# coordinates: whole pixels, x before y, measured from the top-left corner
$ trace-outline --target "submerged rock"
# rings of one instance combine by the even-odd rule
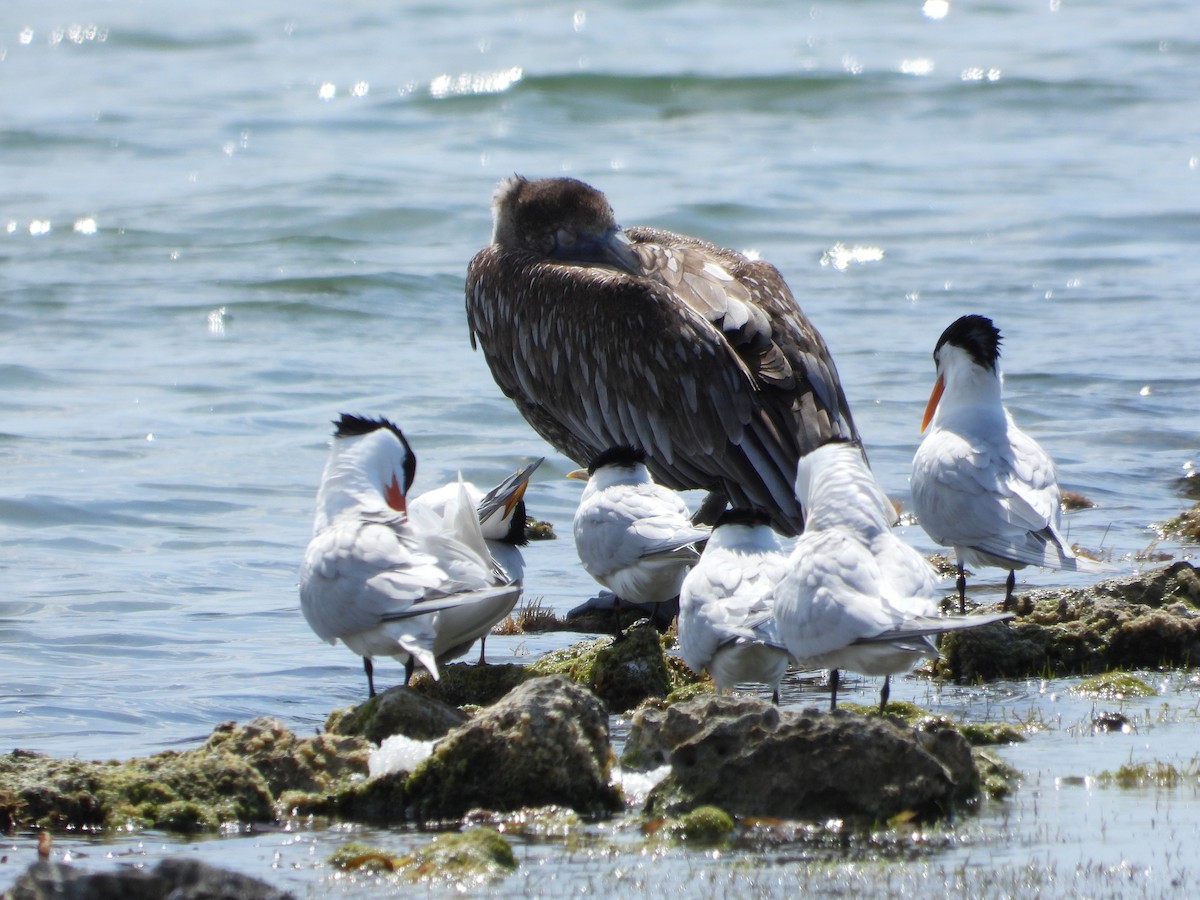
[[[1182,561],[1136,575],[1105,580],[1086,588],[1034,592],[1020,599],[1020,616],[1006,624],[966,630],[943,636],[938,672],[964,680],[1103,673],[1115,669],[1158,668],[1162,666],[1187,666],[1200,657],[1200,570]]]
[[[861,716],[841,711],[830,713],[782,710],[763,700],[715,698],[699,699],[665,710],[677,737],[700,725],[668,754],[672,773],[652,791],[646,805],[655,814],[669,814],[713,804],[737,816],[817,820],[836,818],[876,822],[903,813],[926,819],[952,813],[979,797],[980,779],[968,742],[954,730],[917,731],[891,719]]]
[[[469,716],[453,706],[404,686],[395,686],[375,696],[359,706],[335,710],[326,720],[326,731],[335,734],[360,736],[376,744],[391,736],[399,734],[418,740],[433,740],[441,737],[467,720]]]
[[[10,900],[163,900],[292,900],[293,895],[255,878],[209,865],[197,860],[167,858],[151,870],[128,866],[112,871],[92,872],[69,865],[42,860],[30,866],[17,880],[6,896]]]
[[[435,748],[433,754],[412,773],[405,786],[408,801],[418,820],[457,819],[475,807],[507,812],[525,807],[558,804],[586,813],[609,813],[620,808],[620,796],[609,783],[610,748],[607,713],[602,703],[589,691],[564,676],[552,676],[526,681],[499,702],[446,736]]]
[[[1171,536],[1176,537],[1186,543],[1200,544],[1200,502],[1179,515],[1157,526],[1160,533],[1164,536]]]

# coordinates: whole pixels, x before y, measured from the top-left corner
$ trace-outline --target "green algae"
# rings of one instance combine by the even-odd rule
[[[328,859],[330,865],[342,870],[371,870],[393,872],[403,864],[404,858],[391,854],[384,850],[358,841],[352,841],[340,846]]]
[[[1113,786],[1124,789],[1145,788],[1158,788],[1169,789],[1200,782],[1200,760],[1194,758],[1191,762],[1180,766],[1167,762],[1155,761],[1124,764],[1114,771],[1103,771],[1097,778],[1097,783],[1102,786]]]
[[[357,706],[339,709],[330,713],[325,724],[326,732],[340,735],[361,736],[376,744],[393,735],[402,734],[416,740],[434,740],[466,721],[468,716],[453,706],[422,691],[396,685]],[[483,667],[487,669],[513,667]]]
[[[735,820],[726,811],[714,805],[702,805],[674,819],[668,820],[664,828],[657,833],[667,836],[673,841],[699,847],[712,847],[723,846],[729,842],[735,830]]]
[[[1197,503],[1176,517],[1155,526],[1161,537],[1176,537],[1187,543],[1200,544],[1200,503]]]
[[[534,675],[562,674],[588,687],[607,704],[612,712],[625,712],[648,698],[666,698],[672,689],[672,677],[659,635],[652,626],[645,625],[628,629],[619,641],[604,637],[582,642],[550,653],[531,663],[528,669]]]
[[[359,738],[341,738],[319,735],[301,740],[276,720],[261,718],[242,726],[227,723],[218,727],[202,747],[185,751],[169,751],[125,761],[98,762],[75,759],[59,759],[18,750],[0,757],[0,819],[14,827],[88,830],[156,828],[176,832],[209,832],[231,823],[266,822],[276,820],[276,793],[289,790],[333,794],[366,775],[367,744]]]
[[[1087,678],[1072,689],[1078,694],[1100,698],[1117,700],[1157,696],[1158,692],[1153,686],[1141,678],[1128,672],[1111,672]]]
[[[1181,560],[1137,575],[1106,580],[1085,588],[1033,592],[1018,599],[1020,615],[1014,620],[948,634],[941,639],[937,673],[946,677],[970,681],[1009,678],[1099,674],[1115,670],[1189,666],[1200,652],[1200,571]]]
[[[353,840],[338,848],[329,858],[330,865],[341,870],[383,873],[395,873],[398,878],[411,882],[467,882],[478,884],[495,881],[515,870],[518,864],[510,843],[495,830],[488,828],[474,828],[466,831],[441,833],[427,844],[406,855],[397,855],[381,848]]]

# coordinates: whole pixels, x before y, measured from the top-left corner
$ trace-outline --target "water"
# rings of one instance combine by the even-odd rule
[[[933,371],[930,352],[943,327],[963,312],[987,313],[1002,327],[1009,408],[1058,460],[1061,482],[1099,504],[1069,517],[1071,537],[1134,570],[1158,523],[1186,507],[1173,482],[1198,461],[1200,410],[1193,303],[1200,272],[1200,53],[1187,0],[964,4],[726,2],[584,5],[443,2],[389,11],[376,4],[208,3],[185,9],[132,0],[102,4],[8,1],[0,18],[0,747],[100,758],[192,745],[221,721],[272,713],[302,732],[363,695],[361,668],[349,652],[318,643],[299,615],[295,585],[332,417],[342,410],[394,416],[419,455],[418,486],[435,487],[456,473],[489,484],[532,457],[549,453],[528,502],[566,538],[528,552],[527,592],[562,612],[594,593],[568,537],[579,486],[495,388],[481,356],[468,347],[461,286],[467,261],[489,238],[491,188],[507,174],[574,174],[606,190],[621,222],[661,225],[758,252],[778,265],[830,345],[881,482],[901,500]],[[1029,777],[1005,812],[964,825],[967,846],[888,873],[902,886],[953,884],[961,867],[1002,877],[1028,863],[1104,894],[1119,883],[1079,865],[1155,861],[1129,883],[1151,894],[1172,888],[1164,843],[1142,829],[1131,849],[1108,849],[1081,808],[1102,799],[1111,817],[1115,793],[1052,788],[1064,751],[1081,777],[1120,765],[1134,740],[1073,734],[1086,709],[1061,721],[1039,687],[996,686],[1056,724],[1006,755]],[[1195,740],[1195,687],[1181,675],[1166,724],[1137,734],[1150,758],[1183,759]],[[609,877],[618,865],[602,855],[574,869],[550,843],[523,852],[556,861],[559,880],[521,882],[533,893]],[[182,845],[262,875],[280,850],[242,839]],[[571,639],[570,635],[489,640],[493,660],[526,659]],[[1166,803],[1173,834],[1196,828],[1196,816],[1177,794],[1133,807],[1134,822]],[[338,833],[288,837],[299,859],[322,859]],[[679,856],[708,885],[758,876]],[[965,716],[977,713],[974,693],[951,692],[936,701]],[[288,876],[301,894],[328,875],[306,863]],[[0,885],[14,878],[30,841],[14,838]],[[1022,580],[1038,587],[1075,581],[1034,570]],[[788,702],[815,702],[821,695],[795,689]],[[934,549],[917,527],[906,528],[917,547]],[[796,877],[780,860],[769,877]],[[384,664],[382,685],[401,676]]]

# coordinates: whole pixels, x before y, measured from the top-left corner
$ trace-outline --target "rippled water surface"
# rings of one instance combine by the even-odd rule
[[[526,592],[562,612],[594,593],[568,535],[579,485],[501,395],[467,339],[461,289],[467,260],[489,239],[491,188],[505,175],[572,173],[606,190],[623,224],[658,224],[759,253],[779,266],[830,345],[881,482],[903,500],[939,332],[962,312],[990,314],[1005,333],[1006,398],[1016,417],[1058,459],[1061,483],[1098,503],[1069,517],[1071,538],[1134,570],[1158,523],[1187,506],[1174,487],[1199,456],[1200,404],[1194,301],[1200,278],[1200,49],[1191,2],[759,2],[564,4],[440,3],[83,3],[7,0],[0,23],[0,747],[103,758],[192,745],[221,721],[268,713],[305,732],[364,693],[358,660],[315,639],[299,614],[295,584],[332,417],[342,410],[392,415],[406,430],[420,459],[418,486],[437,486],[456,472],[490,483],[533,456],[548,454],[528,502],[566,538],[529,549]],[[1146,794],[1099,787],[1085,780],[1137,756],[1185,763],[1195,753],[1197,688],[1189,673],[1163,673],[1163,695],[1136,714],[1133,734],[1092,735],[1089,701],[1072,699],[1066,681],[940,690],[912,681],[902,691],[956,715],[1045,719],[1049,727],[1005,754],[1028,778],[1008,805],[962,824],[958,839],[890,867],[862,870],[781,852],[759,866],[680,854],[658,869],[637,854],[564,854],[556,842],[529,843],[517,889],[541,894],[608,883],[622,870],[630,891],[693,879],[698,891],[783,891],[805,877],[864,892],[925,888],[1163,893],[1200,882],[1195,866],[1173,850],[1200,827],[1193,787]],[[120,846],[137,857],[188,849],[305,891],[360,890],[315,865],[341,837],[326,833],[169,844],[139,836]],[[492,659],[526,659],[571,637],[492,638]],[[0,886],[31,856],[29,839],[12,836]],[[792,686],[786,703],[822,702],[817,688]],[[1065,584],[1062,575],[1031,571],[1026,585]],[[103,860],[113,847],[80,845],[75,852]],[[915,545],[934,549],[917,527],[906,528]],[[382,664],[382,684],[401,674]]]

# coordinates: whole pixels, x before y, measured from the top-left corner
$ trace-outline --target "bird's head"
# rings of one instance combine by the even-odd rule
[[[416,457],[400,429],[386,418],[375,419],[343,413],[334,423],[335,429],[330,471],[326,476],[342,477],[349,483],[356,479],[363,480],[381,496],[388,506],[402,513],[407,513],[406,496],[415,478]]]
[[[980,370],[993,379],[998,379],[1001,336],[999,330],[988,317],[973,314],[960,317],[945,329],[938,340],[933,353],[937,377],[924,414],[921,430],[925,430],[934,416],[948,384],[970,374],[971,369]]]
[[[616,223],[612,209],[603,193],[579,180],[565,177],[530,180],[518,175],[501,182],[493,197],[493,243],[505,249],[528,252],[555,262],[567,264],[608,266],[634,275],[641,274],[641,265],[626,234]]]

